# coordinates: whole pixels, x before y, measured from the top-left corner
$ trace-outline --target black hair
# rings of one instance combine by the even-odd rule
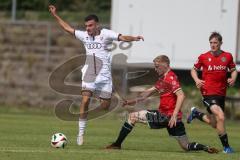
[[[94,22],[99,22],[99,20],[98,16],[97,16],[93,14],[90,14],[92,15],[87,15],[89,16],[85,17],[85,20],[84,18],[85,22],[92,20],[96,21]]]
[[[218,32],[212,32],[209,38],[209,41],[214,38],[217,38],[219,42],[222,42],[222,37],[220,33]]]

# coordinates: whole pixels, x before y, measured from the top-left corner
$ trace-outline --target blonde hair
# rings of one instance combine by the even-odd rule
[[[169,67],[170,63],[170,61],[168,57],[165,55],[160,55],[156,57],[153,61],[154,62],[166,63]]]

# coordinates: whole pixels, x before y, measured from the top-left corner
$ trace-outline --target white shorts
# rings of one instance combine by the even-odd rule
[[[86,73],[86,67],[83,67],[82,72],[82,91],[89,91],[93,92],[95,96],[101,98],[106,99],[110,99],[112,94],[112,82],[111,73],[109,72],[100,72],[97,76],[93,73],[92,72],[88,73]]]
[[[90,83],[82,81],[82,91],[89,91],[93,92],[95,96],[101,98],[106,99],[110,99],[112,94],[112,84],[111,80],[109,83],[100,83],[102,82],[97,83],[93,82],[94,83]]]

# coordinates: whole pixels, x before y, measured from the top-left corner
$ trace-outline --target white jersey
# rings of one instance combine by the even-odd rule
[[[114,31],[106,29],[101,29],[100,34],[94,37],[88,35],[87,31],[85,31],[75,30],[75,37],[81,41],[82,41],[85,47],[87,56],[85,64],[82,70],[83,74],[85,74],[87,69],[91,63],[92,64],[98,62],[100,59],[101,63],[100,68],[99,67],[99,63],[97,63],[97,69],[99,69],[99,71],[97,71],[98,77],[97,75],[96,81],[109,80],[111,80],[111,55],[109,52],[109,48],[114,40],[118,40],[119,34],[114,32]],[[94,68],[91,72],[96,74],[96,63],[94,67]]]

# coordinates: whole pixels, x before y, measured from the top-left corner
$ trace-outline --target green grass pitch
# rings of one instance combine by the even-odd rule
[[[54,115],[44,114],[38,114],[29,112],[0,112],[0,159],[3,160],[21,160],[25,159],[38,160],[58,160],[62,159],[95,160],[115,160],[119,159],[124,160],[141,160],[145,159],[150,160],[209,160],[240,160],[240,122],[227,121],[227,128],[231,145],[235,149],[236,153],[229,155],[221,153],[212,155],[205,152],[186,152],[182,151],[175,140],[169,137],[165,129],[159,130],[151,130],[145,125],[138,124],[124,142],[122,150],[105,150],[104,147],[115,140],[123,121],[118,118],[114,118],[114,115],[107,116],[101,119],[93,120],[88,123],[84,146],[76,146],[77,122],[67,122],[57,119]],[[197,141],[206,144],[212,145],[220,149],[222,149],[221,145],[214,130],[208,126],[199,122],[195,122],[190,125],[185,124],[189,138],[193,141]],[[69,143],[65,149],[56,149],[51,147],[50,144],[51,135],[57,132],[62,132],[67,136]]]

